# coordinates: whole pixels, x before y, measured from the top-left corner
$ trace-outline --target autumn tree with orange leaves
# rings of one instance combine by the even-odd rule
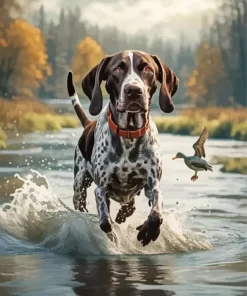
[[[48,57],[46,51],[44,41],[42,38],[40,30],[29,23],[21,19],[18,19],[9,23],[2,32],[0,36],[0,96],[6,97],[10,98],[14,96],[21,96],[30,97],[34,96],[36,90],[44,79],[51,74],[51,70],[47,62]]]
[[[226,98],[229,91],[225,73],[221,54],[220,49],[215,46],[211,45],[206,41],[203,41],[199,47],[196,56],[196,65],[189,78],[187,82],[187,94],[194,102],[197,106],[220,105],[225,105],[229,104]]]
[[[90,37],[87,37],[81,41],[77,46],[76,52],[74,57],[72,61],[72,69],[74,76],[74,81],[75,83],[79,83],[86,74],[104,58],[104,54],[102,48],[97,42],[97,41]]]

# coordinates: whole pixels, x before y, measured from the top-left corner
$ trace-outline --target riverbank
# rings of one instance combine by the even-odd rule
[[[195,109],[186,109],[181,112],[179,116],[173,117],[159,116],[161,117],[154,117],[154,120],[160,133],[170,133],[180,135],[199,135],[203,129],[204,126],[207,126],[209,133],[209,138],[222,139],[230,139],[241,140],[243,141],[247,140],[247,109],[243,108],[234,109],[232,108],[209,108],[201,109],[197,108]]]
[[[0,149],[7,149],[7,140],[9,136],[19,134],[35,132],[55,131],[59,131],[63,128],[75,128],[79,126],[79,121],[76,116],[72,115],[65,114],[61,115],[57,114],[52,108],[45,105],[36,100],[16,99],[10,100],[0,99]]]
[[[215,156],[212,160],[212,164],[218,164],[222,165],[220,171],[226,173],[232,173],[244,175],[247,175],[247,158],[245,157],[230,157]]]

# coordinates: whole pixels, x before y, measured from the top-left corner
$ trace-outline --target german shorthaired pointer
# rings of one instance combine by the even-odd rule
[[[149,115],[151,99],[156,90],[158,81],[160,82],[159,103],[162,111],[168,113],[172,112],[174,108],[171,97],[176,93],[179,81],[176,76],[158,57],[139,51],[125,51],[104,58],[101,62],[90,71],[82,81],[82,89],[91,101],[89,109],[90,114],[95,116],[99,114],[97,121],[90,121],[87,117],[82,108],[74,88],[72,78],[72,71],[68,75],[68,92],[76,112],[84,128],[83,133],[75,150],[74,165],[74,195],[73,200],[75,208],[83,212],[87,211],[86,206],[87,188],[91,186],[93,181],[96,185],[95,194],[100,226],[105,233],[110,233],[112,229],[112,221],[110,215],[110,198],[121,204],[121,207],[116,218],[117,223],[125,222],[126,218],[132,215],[135,210],[135,196],[140,194],[143,189],[151,207],[151,211],[146,221],[136,229],[139,231],[137,238],[144,246],[158,238],[162,221],[162,211],[163,200],[160,188],[160,181],[162,173],[162,166],[157,128]],[[109,95],[110,101],[102,111],[102,96],[101,81],[106,81],[105,87]]]

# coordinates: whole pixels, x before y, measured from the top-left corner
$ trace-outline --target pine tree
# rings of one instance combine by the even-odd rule
[[[54,98],[56,97],[56,77],[57,73],[56,66],[56,27],[53,22],[54,21],[51,21],[48,28],[48,33],[46,39],[46,48],[48,56],[48,62],[52,69],[52,75],[48,77],[47,81],[44,82],[44,93],[39,93],[40,98],[41,97]]]
[[[39,11],[39,24],[38,26],[43,36],[45,36],[46,32],[45,14],[44,6],[42,4]]]
[[[68,66],[66,62],[67,52],[67,48],[66,39],[65,37],[67,32],[66,29],[66,19],[64,11],[64,9],[61,9],[59,20],[59,23],[57,27],[56,42],[56,47],[55,66],[55,70],[56,72],[55,77],[56,97],[59,98],[67,98],[66,79],[68,70]]]

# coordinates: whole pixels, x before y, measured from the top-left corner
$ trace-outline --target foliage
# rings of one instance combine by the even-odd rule
[[[172,68],[179,77],[180,81],[180,87],[176,96],[177,100],[185,101],[185,91],[184,84],[194,65],[193,51],[185,42],[186,36],[181,36],[180,42],[181,46],[177,49],[177,45],[171,39],[164,42],[159,38],[154,38],[152,42],[143,35],[139,33],[135,36],[131,36],[119,31],[114,27],[107,27],[101,28],[85,23],[80,16],[80,9],[77,7],[68,11],[61,9],[59,20],[57,24],[53,22],[48,23],[46,15],[45,7],[41,7],[36,15],[36,19],[38,19],[39,27],[43,34],[46,41],[46,47],[48,56],[48,60],[52,68],[52,75],[46,81],[42,82],[38,95],[43,98],[67,98],[67,92],[65,83],[68,71],[72,65],[74,70],[78,73],[78,77],[75,77],[76,81],[81,81],[83,77],[89,69],[86,62],[86,69],[81,67],[85,65],[85,61],[75,58],[78,56],[78,47],[83,41],[92,39],[96,41],[97,46],[91,50],[94,52],[98,45],[101,49],[102,53],[111,54],[127,49],[137,49],[159,55],[162,60],[171,68]],[[72,63],[76,59],[79,61],[79,65]],[[102,87],[103,92],[105,93],[104,87]],[[80,85],[77,90],[81,89]]]
[[[8,100],[0,99],[0,123],[3,128],[7,130],[12,130],[16,124],[20,121],[21,121],[25,114],[29,113],[44,114],[50,113],[53,114],[55,113],[49,108],[45,105],[40,103],[38,100],[30,99],[18,98],[12,100]]]
[[[223,165],[220,170],[220,171],[228,173],[235,173],[240,174],[247,175],[247,158],[245,157],[223,157],[215,156],[212,161],[212,163],[217,164],[221,164]]]
[[[32,97],[34,94],[34,90],[38,88],[40,84],[51,72],[51,70],[47,63],[47,55],[45,51],[45,45],[41,35],[40,30],[34,27],[27,22],[21,19],[17,19],[9,24],[2,34],[0,45],[0,55],[1,59],[0,64],[0,95],[7,97],[18,96],[22,95],[28,97]]]
[[[7,133],[13,133],[18,134],[30,132],[58,131],[64,128],[75,128],[79,126],[79,120],[74,116],[63,114],[65,115],[57,115],[53,110],[42,104],[36,100],[16,99],[8,101],[1,98],[0,103],[1,106],[0,111],[0,149],[5,149],[6,147]]]
[[[234,106],[239,105],[246,106],[247,82],[247,59],[246,61],[247,54],[246,50],[247,42],[247,36],[246,32],[247,22],[247,5],[245,0],[221,0],[215,15],[215,19],[211,27],[209,25],[206,32],[203,33],[201,43],[196,54],[196,65],[187,82],[187,93],[198,106],[207,106],[211,105],[218,106]]]
[[[0,4],[1,12],[0,31],[1,34],[1,29],[3,29],[4,24],[8,23],[11,19],[13,15],[13,14],[17,14],[21,13],[23,7],[22,6],[19,0],[1,0]]]
[[[28,113],[23,116],[23,119],[16,124],[16,127],[18,131],[23,133],[26,132],[34,132],[55,131],[59,131],[63,128],[75,128],[77,127],[79,123],[77,119],[73,116],[65,115],[56,115],[48,113],[46,114]]]
[[[5,52],[4,65],[0,62],[0,94],[6,94],[10,97],[20,93],[28,95],[37,95],[42,98],[67,98],[66,81],[67,72],[72,65],[77,74],[76,81],[80,81],[89,69],[91,62],[84,59],[77,59],[79,45],[87,40],[94,39],[97,45],[92,51],[98,48],[107,55],[126,49],[137,49],[158,55],[177,75],[180,81],[179,88],[176,94],[176,103],[193,101],[198,106],[246,106],[247,80],[246,54],[247,36],[246,32],[247,20],[247,6],[245,0],[219,0],[212,25],[205,19],[203,19],[204,28],[201,33],[201,39],[196,50],[193,44],[188,44],[186,35],[182,34],[179,38],[179,45],[168,39],[164,41],[159,37],[155,37],[151,40],[139,33],[131,36],[119,31],[114,27],[107,27],[101,28],[90,25],[83,20],[80,15],[80,8],[65,10],[61,9],[59,19],[56,25],[53,21],[49,22],[44,5],[32,16],[41,31],[34,39],[40,37],[45,44],[39,48],[35,46],[36,42],[32,46],[31,56],[37,52],[47,53],[46,66],[37,66],[39,70],[30,67],[24,74],[32,69],[35,79],[25,78],[18,79],[22,76],[13,75],[9,70],[6,75],[2,75],[3,68],[13,65],[19,55],[15,53],[16,47],[8,51],[7,32],[14,23],[14,20],[21,23],[21,19],[17,19],[29,4],[36,1],[30,0],[1,0],[0,41],[0,56],[2,56],[1,50]],[[20,27],[15,34],[23,33],[23,37],[20,46],[33,39],[27,30],[20,32]],[[6,52],[10,54],[6,60]],[[47,68],[48,63],[52,71]],[[42,72],[43,78],[38,73]],[[38,87],[38,93],[34,92]],[[78,67],[75,59],[79,62]],[[37,62],[41,61],[37,57]]]
[[[196,65],[189,78],[187,84],[187,95],[191,97],[194,102],[197,106],[202,106],[217,105],[218,99],[219,97],[218,86],[223,79],[225,74],[224,72],[222,60],[220,51],[217,47],[210,46],[208,42],[202,42],[197,52],[196,59]]]
[[[181,111],[181,115],[192,117],[196,116],[200,118],[202,117],[206,117],[208,121],[214,120],[218,120],[219,118],[224,119],[228,119],[235,122],[243,122],[247,120],[246,115],[247,117],[247,109],[243,108],[225,108],[213,107],[210,107],[206,108],[188,108]]]
[[[3,149],[5,149],[7,146],[6,142],[7,138],[6,134],[5,133],[1,127],[0,125],[0,150]]]
[[[74,76],[74,80],[75,84],[81,82],[82,78],[95,66],[104,58],[104,54],[102,48],[97,42],[97,41],[90,37],[87,37],[81,41],[78,45],[76,49],[76,53],[73,59],[72,64],[72,69]]]
[[[208,108],[206,109],[193,109],[183,110],[180,116],[174,117],[155,117],[154,120],[158,128],[159,132],[170,133],[184,135],[199,135],[201,132],[204,126],[207,126],[209,133],[210,138],[233,139],[240,140],[244,141],[247,140],[247,109],[213,108]]]

